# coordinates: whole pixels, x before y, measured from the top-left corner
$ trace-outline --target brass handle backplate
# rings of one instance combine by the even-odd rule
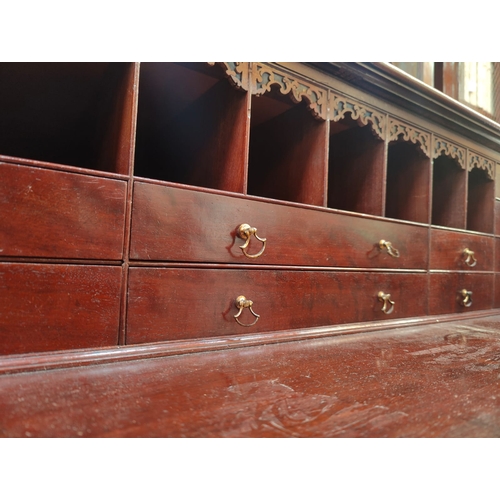
[[[236,322],[242,326],[247,327],[253,326],[258,320],[261,317],[252,310],[253,301],[246,299],[246,296],[241,295],[236,298],[235,305],[239,309],[238,313],[234,317]],[[248,308],[255,318],[254,323],[246,324],[240,322],[239,318],[245,308]]]
[[[465,289],[464,289],[459,292],[460,294],[460,303],[465,307],[470,307],[472,304],[472,291],[469,291]]]
[[[391,295],[387,294],[382,291],[379,291],[377,297],[378,295],[378,300],[382,302],[383,304],[382,309],[380,310],[386,314],[390,314],[394,311],[395,302],[391,300]]]
[[[463,254],[466,258],[465,259],[465,264],[469,266],[469,267],[473,267],[477,264],[477,260],[474,255],[474,252],[467,248],[465,248],[463,252]]]
[[[265,249],[266,245],[266,238],[260,238],[257,234],[257,228],[252,227],[248,224],[244,223],[239,226],[237,232],[238,237],[242,239],[246,240],[244,244],[240,246],[244,255],[249,258],[256,258],[262,255]],[[263,244],[261,250],[256,254],[248,254],[246,250],[249,244],[252,235]]]
[[[384,249],[386,249],[388,254],[393,257],[398,258],[400,257],[400,253],[397,249],[393,247],[392,243],[383,239],[379,241],[379,248]]]

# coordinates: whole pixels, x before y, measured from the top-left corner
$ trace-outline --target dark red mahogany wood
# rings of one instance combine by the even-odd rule
[[[499,199],[495,199],[495,233],[496,235],[500,235],[500,201]]]
[[[261,124],[252,127],[250,134],[248,194],[321,206],[326,205],[326,187],[328,128],[327,121],[315,120],[305,105],[302,103]],[[265,99],[258,97],[252,97],[252,108]]]
[[[109,345],[116,345],[117,341],[120,310],[121,266],[62,265],[0,263],[0,350],[1,354],[27,353],[37,351],[50,351],[64,349],[87,348]]]
[[[253,347],[200,354],[195,354],[5,376],[0,376],[0,435],[4,437],[456,437],[500,437],[500,386],[498,382],[500,339],[500,315],[494,317],[416,327],[408,327],[374,333]]]
[[[431,228],[431,240],[430,269],[439,270],[486,271],[494,271],[494,250],[495,238],[493,237],[473,234],[465,232],[458,232]],[[466,258],[463,253],[466,248],[474,252],[474,257],[477,261],[475,267],[469,267],[465,262]]]
[[[426,269],[428,265],[428,227],[380,220],[367,217],[356,217],[310,208],[301,208],[166,186],[135,181],[134,188],[131,247],[131,259],[256,264],[328,266],[345,267],[365,267]],[[257,228],[257,236],[268,239],[263,255],[253,260],[245,257],[239,247],[246,242],[236,235],[237,228],[244,222]],[[392,257],[377,245],[381,239],[389,240],[400,253],[399,259]],[[255,254],[260,251],[262,244],[252,237],[248,253]]]
[[[430,277],[429,302],[429,314],[445,314],[454,312],[458,313],[466,311],[470,311],[484,309],[489,309],[493,307],[494,293],[494,273],[431,273]],[[472,305],[469,307],[464,307],[460,302],[460,296],[459,292],[464,289],[473,292],[472,297]]]
[[[109,260],[117,260],[122,259],[125,218],[126,182],[118,180],[56,171],[19,165],[0,163],[0,242],[0,256],[70,258]]]
[[[362,127],[355,126],[341,132],[336,132],[336,124],[330,123],[329,164],[328,187],[328,207],[376,215],[382,215],[384,210],[384,173],[386,160],[385,155],[385,143],[374,135],[370,126]]]
[[[248,335],[253,333],[374,320],[423,315],[427,314],[427,304],[425,297],[427,278],[426,274],[400,273],[344,273],[309,271],[269,271],[255,270],[245,271],[222,269],[213,270],[153,268],[131,268],[129,279],[129,300],[127,326],[127,344],[234,334]],[[253,327],[244,327],[235,322],[234,316],[239,312],[234,302],[240,294],[253,301],[253,311],[261,317]],[[382,303],[376,298],[379,291],[391,294],[391,299],[396,303],[393,313],[385,315],[382,311]],[[256,319],[246,308],[239,319],[242,323],[250,324]]]
[[[495,238],[495,270],[496,272],[500,272],[500,238]]]

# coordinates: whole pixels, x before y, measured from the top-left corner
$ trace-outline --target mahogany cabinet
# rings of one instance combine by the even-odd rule
[[[495,174],[500,163],[500,126],[382,63],[118,63],[0,64],[0,292],[0,368],[17,354],[41,368],[53,352],[60,363],[86,358],[104,348],[118,359],[124,345],[156,349],[211,350],[220,347],[297,340],[314,335],[336,335],[379,325],[410,324],[497,314],[500,306],[500,206],[495,197]]]

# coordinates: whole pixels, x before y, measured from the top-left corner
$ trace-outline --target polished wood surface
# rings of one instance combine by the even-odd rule
[[[96,347],[106,345],[116,345],[117,341],[120,312],[121,266],[105,266],[21,263],[0,263],[0,290],[2,299],[0,303],[0,355]]]
[[[376,320],[427,315],[426,289],[428,277],[423,273],[365,273],[305,271],[277,271],[212,269],[131,268],[129,279],[129,298],[127,324],[127,344],[235,334],[247,335],[255,333]],[[253,302],[253,311],[261,317],[253,327],[242,327],[233,318],[239,311],[234,302],[241,294]],[[383,303],[376,297],[380,291],[391,295],[391,299],[396,303],[393,312],[389,314],[382,312]],[[248,309],[243,309],[240,322],[250,324],[256,319]]]
[[[428,265],[428,228],[419,226],[363,217],[356,217],[308,208],[301,208],[210,193],[206,193],[136,181],[134,187],[131,246],[130,257],[135,260],[186,262],[223,262],[230,263],[346,267],[390,268],[397,269],[426,269]],[[268,240],[263,255],[253,260],[245,257],[239,247],[246,242],[235,234],[242,222],[257,228],[259,236]],[[383,239],[391,242],[400,253],[400,258],[393,258],[377,244]],[[247,253],[256,254],[262,248],[262,244],[252,237]]]
[[[121,260],[123,255],[126,195],[127,185],[124,181],[11,164],[0,162],[0,211],[2,215],[0,222],[1,256],[67,258]]]
[[[470,311],[493,308],[494,298],[494,279],[495,275],[492,273],[463,273],[431,273],[428,297],[429,303],[429,314],[436,314],[460,313],[466,311]],[[472,292],[472,304],[466,307],[462,305],[460,291],[464,289]]]
[[[0,355],[0,434],[7,436],[407,436],[497,435],[494,401],[481,397],[496,390],[496,332],[500,305],[499,258],[493,178],[498,163],[500,128],[374,63],[75,63],[0,65],[0,209]],[[264,253],[254,259],[243,254],[237,230],[245,222],[267,241]],[[248,328],[235,322],[239,294],[242,323],[254,322],[247,299],[260,319]],[[384,315],[380,298],[389,293],[395,309]],[[475,251],[476,267],[465,267],[464,248]],[[247,252],[253,256],[264,247],[253,235]],[[390,242],[397,255],[391,256],[380,241]],[[476,398],[470,408],[458,404]],[[468,301],[460,304],[462,289]]]
[[[488,318],[397,329],[381,332],[205,353],[22,374],[0,377],[0,435],[4,437],[365,437],[500,437],[500,389],[498,381],[500,338],[500,316]]]
[[[430,234],[431,240],[430,269],[437,270],[487,271],[494,271],[495,240],[494,237],[473,234],[465,232],[457,232],[432,228]],[[471,267],[465,262],[467,257],[463,254],[466,248],[474,252],[475,266]],[[473,264],[473,259],[469,261]]]

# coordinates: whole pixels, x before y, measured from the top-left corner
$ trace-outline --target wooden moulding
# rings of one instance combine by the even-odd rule
[[[500,314],[500,308],[491,310],[463,311],[458,318],[456,313],[414,318],[393,319],[363,323],[342,325],[258,334],[217,337],[206,339],[185,340],[126,346],[98,347],[90,349],[70,350],[55,352],[37,353],[0,357],[0,374],[55,370],[55,369],[115,363],[193,353],[215,351],[288,342],[292,342],[356,334],[369,334],[396,329],[401,327],[430,325],[477,318],[486,318]],[[500,285],[500,277],[495,281]],[[496,301],[500,304],[500,298]]]

